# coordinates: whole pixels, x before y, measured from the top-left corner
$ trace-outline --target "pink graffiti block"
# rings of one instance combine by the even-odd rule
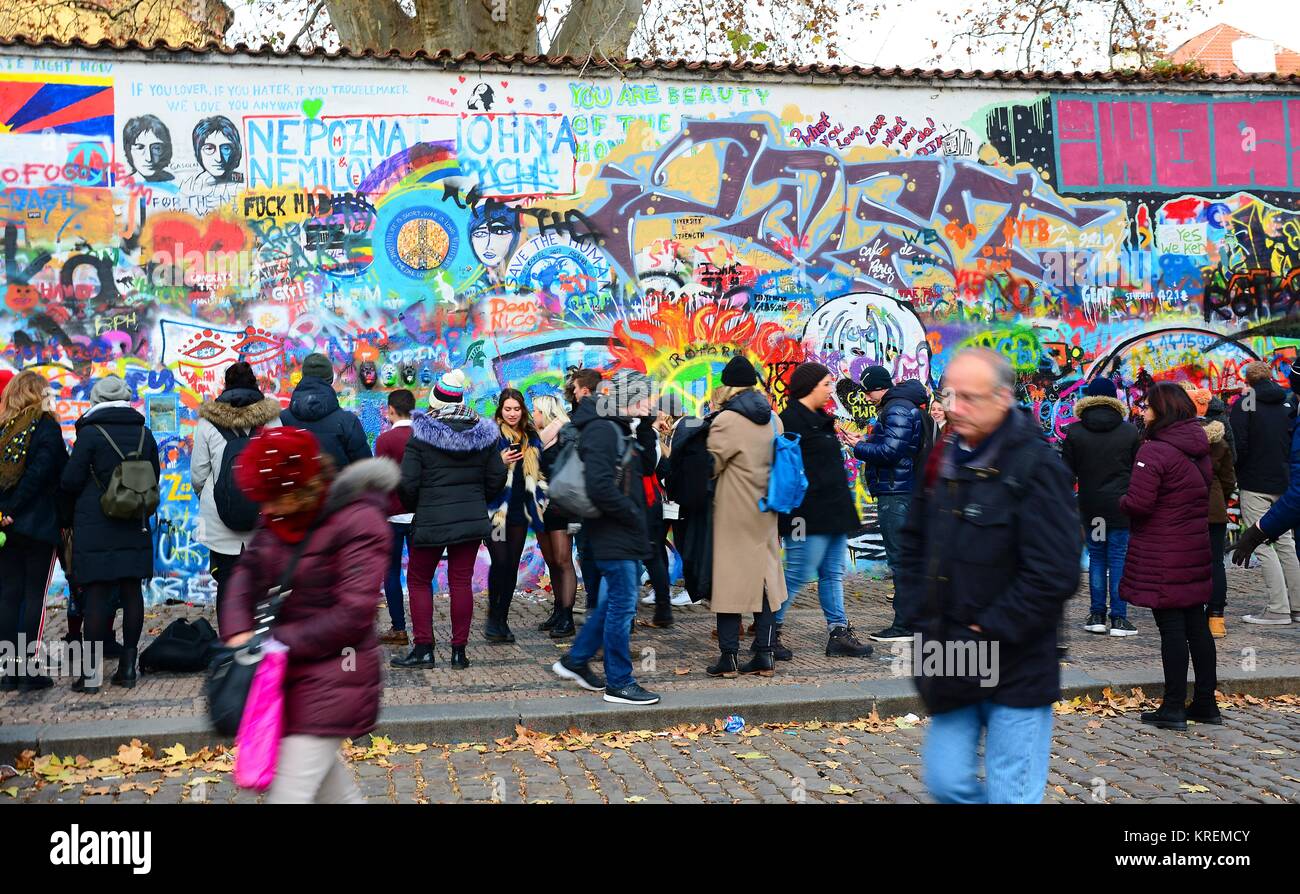
[[[1099,186],[1099,172],[1097,154],[1097,136],[1094,119],[1094,108],[1091,102],[1080,100],[1062,100],[1057,102],[1054,117],[1060,157],[1060,177],[1063,186]]]
[[[1263,102],[1225,102],[1214,106],[1214,120],[1216,183],[1223,187],[1271,186],[1282,187],[1288,185],[1282,101]]]
[[[1211,169],[1209,145],[1209,116],[1205,103],[1156,102],[1151,104],[1151,115],[1155,138],[1157,182],[1163,187],[1192,188],[1211,182]]]
[[[1098,102],[1103,174],[1105,184],[1115,186],[1152,186],[1152,165],[1150,135],[1147,117],[1147,104],[1139,102]]]
[[[1290,154],[1293,170],[1300,170],[1300,100],[1289,100],[1287,104],[1287,115],[1290,130],[1289,139]]]

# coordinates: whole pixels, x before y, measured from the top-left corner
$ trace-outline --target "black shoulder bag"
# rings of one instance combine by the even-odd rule
[[[226,647],[219,649],[211,663],[205,687],[210,719],[214,728],[223,736],[233,736],[237,734],[256,669],[264,654],[262,647],[275,622],[283,603],[292,593],[292,578],[298,563],[319,524],[319,519],[308,531],[304,538],[296,547],[277,584],[269,589],[265,598],[255,607],[253,635],[242,645],[234,648]]]

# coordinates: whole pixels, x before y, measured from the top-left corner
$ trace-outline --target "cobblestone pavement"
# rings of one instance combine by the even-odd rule
[[[380,739],[350,748],[351,767],[367,800],[384,803],[738,803],[742,802],[907,803],[927,801],[919,753],[926,723],[870,718],[853,723],[768,725],[731,734],[720,730],[722,724],[588,736],[573,731],[559,737],[522,732],[514,740],[450,745],[402,744]],[[1223,702],[1225,721],[1223,727],[1192,725],[1187,734],[1156,730],[1139,723],[1135,698],[1116,716],[1105,716],[1105,706],[1093,706],[1090,712],[1058,716],[1046,800],[1050,803],[1213,802],[1297,803],[1300,799],[1300,698],[1260,699],[1237,697]],[[52,766],[41,757],[20,776],[0,780],[0,803],[251,802],[257,797],[232,784],[229,753],[151,751],[123,744],[117,758]]]
[[[510,620],[519,642],[511,645],[491,645],[481,639],[486,597],[479,595],[468,654],[474,665],[463,672],[448,667],[450,623],[447,597],[435,598],[435,633],[439,666],[432,670],[388,670],[383,703],[389,706],[491,701],[507,693],[511,698],[574,696],[574,690],[552,675],[548,668],[572,640],[553,641],[536,626],[550,611],[549,597],[541,593],[516,598]],[[107,686],[97,695],[71,692],[69,679],[59,679],[54,688],[36,693],[0,693],[0,725],[205,716],[201,674],[144,676],[133,691]],[[638,679],[662,695],[719,685],[705,676],[702,669],[717,656],[713,615],[702,606],[675,609],[676,623],[668,630],[647,627],[652,607],[642,605],[632,644]],[[876,654],[869,659],[825,658],[826,629],[816,599],[815,584],[805,588],[787,615],[783,637],[796,654],[793,662],[779,664],[776,678],[743,678],[725,681],[728,686],[769,686],[785,684],[851,683],[892,677],[890,648],[877,645]],[[1248,660],[1260,674],[1300,656],[1300,626],[1258,627],[1241,623],[1240,615],[1263,607],[1261,572],[1229,568],[1228,639],[1216,641],[1220,669],[1241,671]],[[1140,635],[1124,638],[1090,635],[1080,629],[1088,610],[1086,579],[1066,611],[1071,624],[1069,666],[1092,673],[1132,670],[1159,672],[1159,637],[1149,611],[1133,607],[1130,615]],[[860,635],[888,626],[892,618],[891,583],[853,576],[846,581],[846,610]],[[151,609],[147,614],[145,643],[175,617],[211,616],[211,609],[181,605]],[[46,637],[60,638],[66,629],[64,612],[53,609]],[[388,629],[387,614],[377,607],[379,629]]]

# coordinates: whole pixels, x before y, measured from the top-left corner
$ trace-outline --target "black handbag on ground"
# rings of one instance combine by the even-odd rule
[[[224,736],[235,736],[238,732],[248,695],[258,664],[263,656],[262,645],[268,636],[284,601],[292,594],[291,582],[298,563],[318,525],[318,519],[295,549],[277,584],[269,590],[265,599],[259,602],[255,610],[253,636],[238,648],[220,647],[211,662],[205,687],[210,719],[217,732]]]
[[[139,668],[141,673],[161,671],[168,672],[193,673],[200,672],[209,667],[218,636],[206,618],[200,618],[192,623],[183,617],[170,623],[139,655]]]

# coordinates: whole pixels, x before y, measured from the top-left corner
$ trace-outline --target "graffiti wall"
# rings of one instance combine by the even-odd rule
[[[1300,97],[1260,86],[1219,93],[1156,90],[1035,92],[998,86],[885,86],[867,79],[837,87],[771,79],[744,85],[690,79],[586,80],[551,69],[492,74],[379,68],[125,61],[114,54],[25,52],[0,54],[0,211],[4,256],[0,368],[42,370],[56,387],[68,436],[99,376],[123,375],[160,439],[165,468],[151,599],[209,600],[212,592],[187,466],[198,404],[217,395],[224,367],[240,358],[255,366],[266,392],[287,403],[308,352],[332,357],[341,399],[377,437],[387,391],[411,387],[422,399],[441,370],[464,369],[483,412],[507,383],[531,395],[557,392],[569,366],[645,369],[698,413],[730,356],[750,356],[778,407],[791,369],[805,358],[824,362],[837,375],[836,410],[848,430],[870,426],[874,415],[855,379],[872,363],[935,387],[954,348],[982,344],[1005,354],[1020,375],[1020,396],[1052,438],[1060,436],[1085,379],[1111,375],[1132,407],[1153,382],[1189,380],[1229,394],[1242,364],[1264,358],[1285,382],[1300,333],[1286,322],[1300,289]],[[863,477],[845,452],[865,525],[850,545],[860,570],[876,570],[883,555]],[[531,555],[528,582],[545,571]]]

